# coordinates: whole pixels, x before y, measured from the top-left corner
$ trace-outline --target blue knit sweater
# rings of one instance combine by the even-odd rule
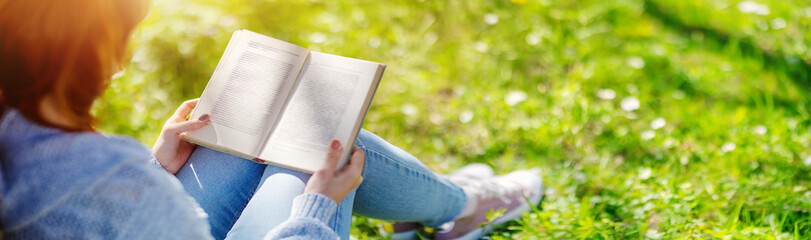
[[[4,112],[0,121],[0,226],[6,239],[211,239],[206,215],[194,200],[184,192],[179,181],[150,162],[151,155],[147,149],[135,140],[123,137],[107,136],[96,133],[69,133],[33,123],[12,109]],[[338,239],[337,235],[325,224],[336,209],[336,204],[326,196],[315,194],[304,194],[294,200],[293,212],[288,220],[268,233],[265,239]]]

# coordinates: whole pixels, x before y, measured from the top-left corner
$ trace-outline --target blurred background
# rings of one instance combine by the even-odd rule
[[[199,97],[235,29],[248,29],[319,51],[384,63],[389,65],[363,127],[413,154],[438,172],[449,172],[468,163],[479,162],[491,165],[498,173],[535,166],[543,167],[547,191],[542,207],[490,235],[492,239],[558,238],[623,239],[811,239],[811,128],[811,2],[804,0],[601,0],[386,1],[155,0],[149,14],[132,38],[132,61],[127,70],[115,76],[110,89],[94,108],[103,132],[134,136],[146,145],[152,146],[163,123],[183,100]],[[379,238],[376,220],[355,216],[353,239]]]

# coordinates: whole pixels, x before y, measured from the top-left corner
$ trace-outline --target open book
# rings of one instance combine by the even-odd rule
[[[323,164],[330,141],[339,139],[344,147],[339,165],[344,165],[349,157],[364,118],[385,68],[383,64],[312,51],[293,44],[246,30],[238,30],[233,35],[222,57],[190,118],[194,119],[206,113],[212,118],[205,127],[181,135],[184,140],[258,162],[277,165],[306,172],[314,172]]]

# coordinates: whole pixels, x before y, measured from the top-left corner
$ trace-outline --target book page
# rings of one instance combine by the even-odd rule
[[[256,156],[285,103],[309,51],[298,46],[245,30],[241,30],[236,33],[220,63],[195,110],[191,117],[195,118],[207,112],[212,119],[205,128],[188,133],[186,137],[196,142],[226,149],[248,155]]]
[[[356,134],[356,125],[365,112],[365,103],[370,94],[370,88],[376,87],[377,72],[381,65],[376,63],[316,52],[311,52],[310,58],[302,71],[301,78],[288,104],[283,113],[277,126],[273,131],[263,150],[259,154],[260,159],[276,162],[280,162],[287,166],[302,170],[314,169],[319,167],[326,155],[327,147],[334,138],[340,140],[344,146],[344,157],[348,156],[354,139],[349,139]]]

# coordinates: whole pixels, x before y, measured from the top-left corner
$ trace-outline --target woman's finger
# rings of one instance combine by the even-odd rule
[[[354,175],[359,175],[361,174],[365,164],[365,159],[366,155],[364,151],[358,147],[355,147],[353,151],[352,157],[349,164],[350,164],[348,171],[349,171]]]
[[[196,120],[192,121],[187,121],[174,124],[168,126],[166,130],[175,134],[179,134],[185,132],[194,130],[199,129],[205,126],[210,120],[209,114],[205,114]]]
[[[365,153],[361,148],[355,147],[350,161],[346,167],[342,171],[341,175],[350,178],[360,178],[365,164]]]
[[[186,120],[186,116],[194,109],[199,101],[199,97],[198,99],[187,100],[180,105],[172,117],[172,119],[177,120]]]
[[[341,142],[337,140],[333,140],[328,148],[328,150],[326,158],[322,167],[322,169],[330,170],[334,170],[335,169],[341,154],[343,147],[341,146]]]

